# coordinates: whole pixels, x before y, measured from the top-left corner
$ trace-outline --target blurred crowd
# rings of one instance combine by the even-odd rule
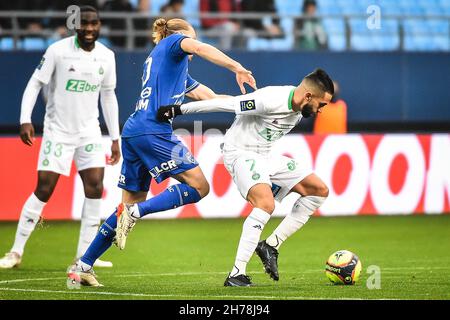
[[[268,18],[257,18],[231,19],[226,17],[202,18],[198,26],[204,33],[205,37],[204,41],[210,41],[222,49],[227,50],[234,48],[246,48],[248,40],[252,38],[269,39],[281,39],[286,36],[286,32],[280,24],[280,19],[275,16],[277,12],[274,0],[198,0],[198,13],[252,13],[269,14]],[[152,12],[152,6],[156,1],[160,6],[160,1],[150,0],[16,0],[12,1],[0,1],[0,11],[10,10],[31,12],[36,11],[66,11],[67,7],[73,4],[80,5],[90,5],[99,9],[100,13],[107,12],[123,12],[127,13],[140,12],[149,16]],[[299,20],[294,25],[295,31],[298,35],[295,40],[296,49],[314,50],[327,48],[327,37],[319,20],[315,18],[317,5],[315,0],[304,0],[302,12],[296,13],[305,15],[305,19]],[[64,18],[18,18],[18,27],[23,30],[27,30],[29,35],[41,36],[43,30],[51,30],[53,38],[58,39],[68,35]],[[169,0],[158,8],[161,16],[184,18],[185,10],[185,0]],[[126,19],[102,19],[103,26],[112,31],[126,29]],[[154,19],[148,18],[133,18],[133,29],[139,31],[149,31]],[[114,47],[126,47],[126,36],[109,35],[108,39]],[[147,32],[147,36],[137,36],[133,47],[148,47],[150,43],[149,38],[151,33]],[[3,17],[0,21],[0,35],[3,30],[13,29],[11,19]]]

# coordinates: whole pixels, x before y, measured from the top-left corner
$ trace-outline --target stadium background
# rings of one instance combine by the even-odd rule
[[[301,18],[302,0],[276,0],[273,15],[279,15],[283,36],[273,39],[250,37],[244,46],[233,47],[226,52],[253,71],[259,86],[297,84],[301,77],[316,67],[323,67],[340,85],[342,98],[347,104],[348,134],[321,135],[312,133],[313,120],[306,120],[277,146],[278,151],[304,161],[322,177],[330,188],[330,198],[316,215],[403,214],[441,214],[450,212],[450,116],[448,84],[450,80],[449,37],[450,0],[357,1],[353,0],[317,0],[317,16],[327,36],[326,46],[309,51],[297,45],[295,36],[298,32],[295,21]],[[1,202],[0,220],[17,220],[23,203],[35,186],[35,170],[40,141],[31,149],[21,143],[17,135],[22,93],[31,74],[38,64],[47,45],[55,41],[51,27],[45,23],[57,12],[41,8],[37,11],[17,11],[12,15],[6,11],[0,11],[1,18],[45,13],[40,31],[4,27],[0,32],[0,94],[2,101],[0,112],[0,148],[3,154],[0,158]],[[178,119],[174,125],[199,161],[212,187],[210,195],[198,204],[153,215],[154,218],[195,217],[244,217],[251,209],[240,196],[221,162],[220,145],[221,136],[234,117],[229,114],[212,114]],[[101,41],[115,49],[118,80],[116,92],[119,100],[121,125],[133,110],[139,92],[142,63],[152,46],[148,43],[141,48],[131,41],[116,47],[111,39],[116,31],[128,38],[143,34],[133,29],[115,31],[106,24],[101,34]],[[81,184],[73,165],[70,177],[60,179],[58,186],[43,214],[46,219],[80,219],[83,196]],[[232,94],[239,93],[232,74],[197,58],[190,65],[191,76],[217,91]],[[120,165],[106,168],[104,218],[120,200],[120,191],[116,186]],[[215,34],[209,34],[201,29],[200,0],[185,0],[182,14],[198,28],[200,40],[216,44]],[[167,1],[150,0],[146,12],[121,13],[119,18],[101,11],[102,19],[138,19],[144,17],[149,21],[160,15],[161,6]],[[381,10],[381,29],[370,29],[367,22],[371,15],[367,10],[372,4]],[[33,112],[33,121],[39,134],[45,110],[44,102],[40,99]],[[290,210],[293,198],[288,198],[276,209],[276,215],[284,215]],[[169,180],[160,185],[152,185],[151,193],[156,194],[175,181]],[[202,131],[195,130],[194,121],[202,120]],[[220,129],[213,136],[204,132],[212,128]],[[230,16],[238,21],[243,18],[238,13]],[[139,1],[130,1],[131,5],[138,9]],[[259,18],[267,19],[266,14],[255,14]]]

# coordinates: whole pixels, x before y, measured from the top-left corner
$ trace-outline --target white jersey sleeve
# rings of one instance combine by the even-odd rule
[[[292,109],[292,98],[296,87],[292,86],[269,86],[256,91],[252,94],[236,97],[235,105],[237,115],[230,129],[226,133],[224,141],[224,152],[231,152],[233,150],[250,151],[262,154],[269,154],[274,143],[294,128],[298,123],[302,117],[300,112],[297,112]]]
[[[21,124],[27,123],[31,123],[31,116],[38,96],[41,89],[43,85],[38,79],[31,77],[24,91],[21,104],[20,123]]]
[[[186,114],[204,112],[233,112],[237,115],[261,115],[280,114],[292,112],[289,102],[290,100],[285,98],[285,87],[279,87],[271,86],[269,87],[261,88],[251,93],[234,97],[224,98],[220,98],[188,103],[181,106],[181,113]]]
[[[104,90],[110,90],[115,89],[116,85],[116,69],[115,56],[113,52],[111,50],[111,55],[108,60],[109,60],[109,62],[105,72],[105,75],[101,84],[101,89]]]
[[[264,98],[260,91],[264,89],[260,89],[252,93],[235,97],[221,98],[199,101],[189,103],[181,105],[181,112],[184,114],[213,112],[233,112],[237,114],[265,114],[265,109]]]
[[[267,116],[281,114],[289,114],[293,112],[292,109],[291,102],[295,87],[287,86],[270,86],[259,89],[250,94],[236,97],[238,100],[236,103],[236,115],[254,115]],[[286,93],[288,93],[288,97],[286,97]]]
[[[56,63],[56,59],[57,59],[55,51],[54,46],[49,46],[39,64],[35,70],[32,76],[37,79],[41,82],[45,84],[48,84],[55,70]]]
[[[109,134],[112,140],[118,140],[120,136],[119,121],[119,116],[118,103],[117,98],[113,89],[109,90],[102,90],[100,94],[100,98],[102,110],[105,122],[108,129]]]

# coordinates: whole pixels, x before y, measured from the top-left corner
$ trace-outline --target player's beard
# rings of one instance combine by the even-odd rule
[[[311,104],[305,104],[302,108],[301,113],[304,118],[308,118],[310,117],[314,114],[313,107]]]
[[[92,44],[97,40],[99,36],[99,32],[98,31],[94,31],[90,33],[92,35],[92,39],[87,40],[85,37],[86,36],[85,32],[81,31],[79,31],[78,33],[77,31],[78,37],[78,41],[82,43],[83,46],[88,46]]]

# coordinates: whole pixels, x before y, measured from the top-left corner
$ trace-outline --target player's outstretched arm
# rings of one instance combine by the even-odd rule
[[[224,112],[235,112],[234,104],[235,97],[228,98],[219,98],[188,103],[184,105],[170,105],[158,107],[157,116],[158,121],[165,122],[169,122],[176,117],[183,114],[192,113]]]
[[[242,95],[234,97],[218,98],[207,100],[192,102],[181,105],[174,105],[162,106],[158,109],[157,118],[160,121],[167,122],[180,115],[185,114],[200,113],[223,112],[233,112],[237,114],[249,115],[253,114],[263,114],[266,112],[266,108],[264,104],[264,99],[260,91],[264,91],[262,90],[258,90],[250,94]]]
[[[252,75],[251,71],[246,69],[239,63],[231,58],[215,47],[210,45],[191,38],[186,38],[182,40],[181,45],[182,50],[188,53],[194,54],[199,56],[217,65],[224,67],[228,69],[236,74],[236,80],[243,95],[246,91],[244,85],[246,83],[256,90],[256,81]]]
[[[23,143],[32,147],[34,139],[34,128],[31,122],[31,117],[33,109],[40,91],[44,84],[41,81],[34,77],[31,77],[23,94],[21,105],[20,124],[20,137]]]
[[[227,98],[232,96],[226,95],[216,94],[213,90],[206,86],[202,84],[201,83],[198,87],[186,94],[191,99],[199,101],[200,100],[205,100],[217,98]]]

